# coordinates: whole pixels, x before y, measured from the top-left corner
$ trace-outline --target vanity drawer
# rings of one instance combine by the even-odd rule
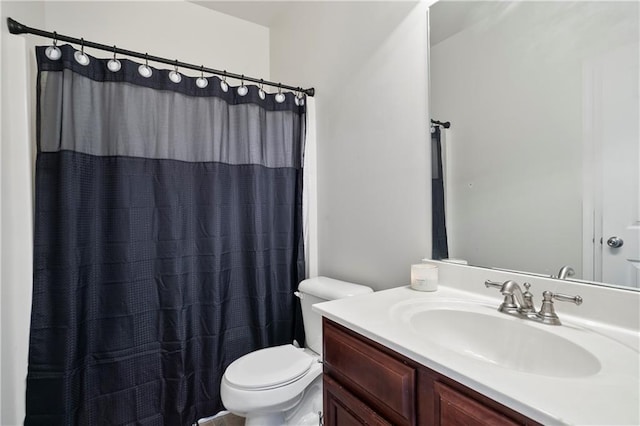
[[[365,342],[352,336],[348,331],[341,327],[324,320],[323,326],[324,340],[324,371],[352,393],[366,403],[375,407],[378,412],[393,424],[404,425],[414,425],[416,409],[415,404],[416,369]]]

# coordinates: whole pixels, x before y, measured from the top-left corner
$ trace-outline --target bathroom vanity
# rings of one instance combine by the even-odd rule
[[[437,292],[417,292],[405,286],[361,296],[314,305],[314,309],[323,315],[324,399],[324,425],[390,424],[403,425],[487,425],[640,424],[640,340],[637,307],[640,301],[637,292],[587,286],[546,278],[519,275],[479,268],[440,264],[440,286]],[[483,285],[488,280],[530,282],[536,305],[540,306],[542,291],[582,295],[583,306],[556,301],[556,310],[563,325],[547,325],[507,315],[497,310],[503,299],[499,292]]]
[[[457,382],[325,318],[323,325],[324,341],[324,424],[328,426],[359,424],[384,425],[450,425],[454,424],[475,425],[538,425],[538,423]]]

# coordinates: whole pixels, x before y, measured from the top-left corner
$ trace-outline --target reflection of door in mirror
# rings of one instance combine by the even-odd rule
[[[585,187],[584,219],[585,237],[593,235],[593,238],[585,238],[584,253],[584,265],[592,267],[592,275],[584,278],[638,288],[640,284],[640,174],[638,165],[640,156],[640,135],[638,123],[639,109],[639,84],[638,43],[632,43],[607,52],[584,62],[583,99],[585,111],[584,118],[585,166],[585,181],[596,183]]]
[[[449,257],[463,259],[474,265],[556,276],[563,265],[570,265],[575,271],[574,279],[638,288],[640,259],[639,182],[638,41],[640,35],[639,2],[571,1],[444,1],[430,6],[430,118],[451,121],[451,128],[443,132],[445,199]]]

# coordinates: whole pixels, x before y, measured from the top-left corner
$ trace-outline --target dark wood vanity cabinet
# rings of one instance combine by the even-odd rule
[[[524,425],[539,425],[536,422],[460,384],[352,331],[324,318],[323,326],[324,376],[324,426],[377,425],[441,425],[445,426]]]
[[[324,375],[323,380],[324,404],[324,425],[332,425],[353,426],[365,424],[378,426],[391,425],[371,408],[354,396],[342,386],[327,375]]]

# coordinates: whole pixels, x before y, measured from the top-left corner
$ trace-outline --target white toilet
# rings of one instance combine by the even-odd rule
[[[226,410],[245,418],[245,426],[318,425],[318,413],[322,411],[322,331],[321,316],[311,310],[313,304],[372,292],[372,288],[324,277],[315,277],[300,282],[296,296],[300,297],[307,348],[298,348],[291,344],[257,350],[238,359],[228,366],[224,374],[221,385],[221,397]]]

